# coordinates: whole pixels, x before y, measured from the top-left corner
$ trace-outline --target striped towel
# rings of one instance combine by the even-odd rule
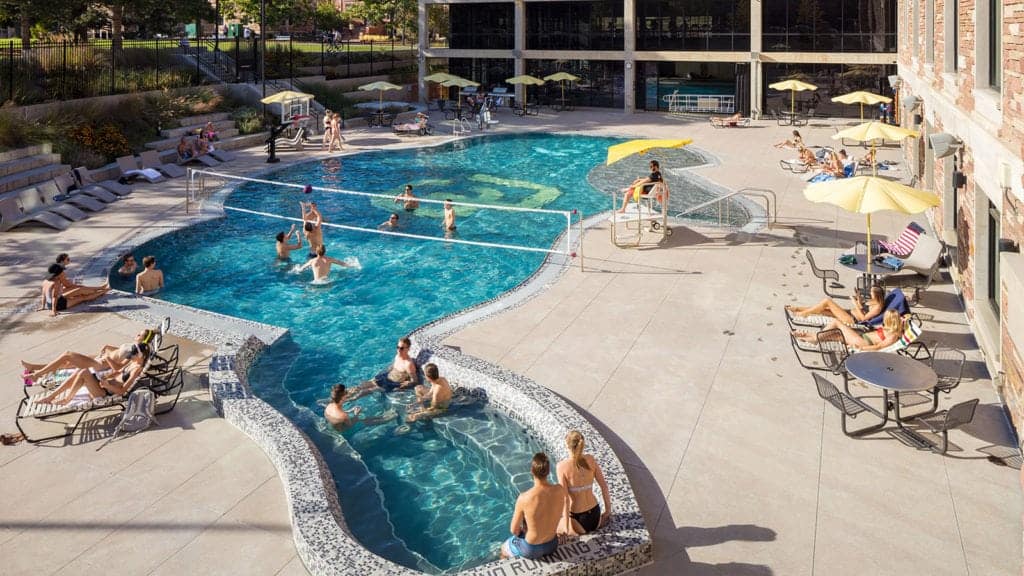
[[[911,222],[901,233],[895,242],[883,241],[878,241],[878,250],[901,258],[907,258],[913,251],[918,241],[919,236],[924,232],[923,228],[914,222]]]

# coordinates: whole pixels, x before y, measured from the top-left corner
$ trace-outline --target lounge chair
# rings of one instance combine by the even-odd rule
[[[93,185],[79,186],[73,172],[69,172],[56,176],[53,181],[61,195],[69,197],[75,197],[80,198],[84,197],[94,199],[107,204],[114,202],[119,199],[119,196],[97,185]]]
[[[65,204],[53,198],[58,195],[56,185],[50,184],[45,193],[42,187],[25,189],[18,195],[20,200],[23,210],[30,213],[42,210],[57,214],[71,221],[76,222],[89,218],[87,214],[74,205]]]
[[[805,173],[813,167],[817,167],[817,164],[812,165],[798,158],[791,159],[780,160],[780,167],[785,170],[795,173]]]
[[[801,366],[813,370],[826,370],[837,372],[837,363],[826,358],[824,367],[808,363],[802,354],[829,354],[838,357],[842,356],[842,360],[837,362],[840,367],[845,357],[840,354],[839,350],[845,350],[846,354],[852,354],[857,351],[848,347],[841,331],[834,329],[819,333],[817,343],[809,343],[790,334],[791,345]],[[888,347],[878,350],[880,352],[897,353],[908,355],[912,350],[915,356],[922,352],[929,358],[931,354],[926,344],[920,341],[923,330],[923,323],[916,314],[911,314],[904,321],[903,332],[898,340]],[[843,348],[834,347],[830,344],[837,339]]]
[[[86,167],[82,166],[73,170],[74,175],[78,183],[79,189],[84,192],[93,187],[99,187],[118,196],[125,196],[131,194],[132,188],[115,180],[108,180],[98,181],[92,178],[89,170]]]
[[[195,156],[190,156],[186,158],[178,156],[176,163],[179,166],[183,166],[192,163],[199,163],[209,167],[214,167],[218,166],[222,163],[208,154]]]
[[[896,285],[906,289],[912,288],[914,291],[910,301],[916,304],[922,295],[940,274],[940,269],[945,260],[946,244],[928,235],[921,235],[912,253],[903,262],[902,270],[912,271],[916,274],[901,274],[889,276],[885,279],[887,285]]]
[[[277,138],[275,141],[275,147],[278,148],[301,150],[304,144],[306,135],[306,128],[301,126],[300,126],[296,132],[295,136],[291,138]],[[265,151],[269,151],[269,143],[264,146]]]
[[[176,164],[163,163],[157,150],[148,150],[143,152],[139,155],[140,163],[143,168],[148,168],[157,170],[169,178],[175,178],[185,176],[187,172],[184,168]]]
[[[39,196],[43,203],[53,211],[60,211],[56,208],[62,205],[68,205],[92,212],[102,211],[106,208],[106,204],[94,198],[83,195],[66,195],[62,194],[55,181],[42,182],[38,187]],[[27,211],[31,211],[28,205],[23,202],[23,206]],[[70,219],[76,220],[66,215],[64,215]]]
[[[880,240],[876,241],[872,251],[875,254],[886,253],[901,258],[907,258],[912,254],[918,242],[919,237],[926,231],[916,222],[912,222],[908,224],[895,241],[890,241]]]
[[[64,230],[69,227],[70,221],[52,212],[38,212],[25,214],[17,198],[13,197],[0,199],[0,231],[6,231],[25,224],[38,223],[59,230]]]
[[[720,117],[712,116],[708,118],[711,125],[716,128],[726,128],[745,127],[750,125],[750,118],[740,117],[738,114],[730,117]]]
[[[410,122],[412,123],[396,124],[392,125],[393,131],[396,135],[417,135],[424,136],[433,133],[433,128],[428,122]]]
[[[150,168],[140,168],[138,160],[135,156],[118,157],[116,161],[121,172],[122,177],[130,180],[140,178],[152,183],[165,182],[165,178],[157,170]]]
[[[889,310],[896,310],[901,316],[912,313],[909,301],[901,288],[895,288],[886,295],[883,302],[883,309],[880,314],[866,321],[856,323],[853,327],[859,330],[868,330],[876,328],[881,325],[885,312]],[[791,329],[806,328],[822,328],[835,318],[825,315],[795,316],[788,309],[784,309],[787,322]]]

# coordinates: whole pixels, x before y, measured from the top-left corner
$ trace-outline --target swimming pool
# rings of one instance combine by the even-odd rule
[[[333,383],[355,384],[375,374],[390,361],[395,339],[424,323],[491,298],[517,285],[540,265],[544,255],[325,230],[331,255],[357,255],[363,269],[335,271],[333,285],[311,287],[308,275],[297,275],[273,262],[273,236],[284,223],[234,212],[229,217],[176,232],[139,249],[138,254],[155,254],[168,282],[163,299],[290,328],[292,336],[263,354],[249,375],[252,389],[306,432],[329,463],[349,528],[368,549],[404,565],[430,571],[451,570],[477,565],[493,558],[498,544],[505,536],[515,494],[528,484],[528,455],[541,447],[527,430],[503,417],[483,402],[462,397],[453,411],[457,416],[403,430],[398,424],[410,395],[370,396],[359,401],[367,414],[395,413],[391,423],[370,427],[359,425],[342,438],[323,428],[319,402]],[[391,193],[412,182],[419,196],[487,201],[501,204],[580,210],[585,216],[607,208],[608,199],[585,184],[589,168],[601,162],[613,139],[542,135],[492,138],[425,150],[365,154],[298,166],[275,173],[274,179]],[[482,209],[460,213],[459,237],[547,247],[564,226],[564,218]],[[312,194],[330,222],[373,227],[398,205],[324,193]],[[227,205],[296,216],[301,193],[247,184],[234,193]],[[405,231],[441,236],[438,216],[425,206],[415,214],[400,213]]]

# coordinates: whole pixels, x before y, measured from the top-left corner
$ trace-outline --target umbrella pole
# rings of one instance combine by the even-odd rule
[[[867,215],[867,245],[866,249],[867,257],[866,270],[868,275],[870,275],[872,266],[872,256],[871,252],[872,248],[871,237],[871,215],[869,212]]]
[[[860,119],[863,123],[864,117],[864,106],[863,102],[861,103],[860,104]]]
[[[796,113],[795,112],[795,90],[791,90],[791,115]]]

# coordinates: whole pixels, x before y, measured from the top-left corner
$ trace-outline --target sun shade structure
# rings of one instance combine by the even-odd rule
[[[441,83],[452,79],[457,78],[457,76],[444,72],[437,72],[424,77],[424,80],[428,82]]]
[[[475,86],[479,86],[479,83],[458,76],[454,76],[448,80],[441,82],[441,86],[446,87],[456,87],[463,88]],[[458,109],[461,110],[461,94],[456,100]]]
[[[307,99],[313,99],[314,95],[289,90],[279,92],[266,97],[261,100],[261,103],[266,104],[282,103]]]
[[[642,139],[640,140],[634,140],[610,146],[607,153],[606,165],[610,165],[629,156],[636,154],[643,154],[653,149],[664,148],[679,148],[692,143],[692,139],[663,139],[659,140],[653,139]]]
[[[546,81],[529,75],[520,75],[505,79],[505,82],[509,84],[521,84],[524,86],[523,97],[523,102],[527,102],[526,91],[526,86],[533,85],[543,85]]]
[[[860,104],[860,119],[864,120],[864,105],[876,105],[882,103],[891,103],[892,99],[888,97],[865,91],[857,91],[849,93],[831,98],[832,102],[847,104]]]
[[[549,81],[556,81],[560,83],[561,87],[561,99],[564,106],[565,100],[565,82],[572,82],[580,80],[580,78],[572,74],[565,72],[558,72],[544,77],[544,80]]]
[[[867,214],[867,270],[870,274],[872,261],[871,248],[871,214],[879,211],[890,210],[906,214],[915,214],[940,204],[939,196],[931,192],[910,187],[895,181],[875,176],[862,176],[812,184],[804,190],[804,197],[812,202],[833,204],[850,212]]]
[[[397,90],[401,90],[403,87],[384,81],[379,81],[364,85],[358,87],[360,91],[373,91],[375,90],[379,92],[379,110],[383,110],[383,91]]]
[[[901,140],[908,137],[916,138],[921,134],[916,131],[875,121],[870,121],[840,131],[833,135],[832,139],[839,140],[847,138],[861,142],[879,140]]]
[[[791,90],[791,114],[795,114],[795,92],[808,90],[813,91],[819,88],[815,85],[797,80],[786,80],[778,82],[769,85],[769,88],[780,91]]]

